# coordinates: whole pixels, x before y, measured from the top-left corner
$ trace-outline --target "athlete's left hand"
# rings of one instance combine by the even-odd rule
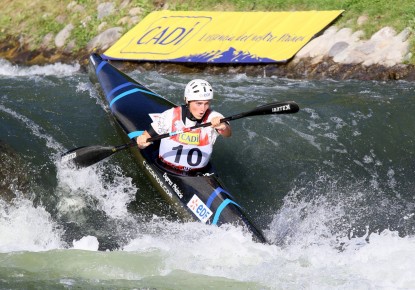
[[[211,121],[212,127],[218,130],[225,130],[226,128],[226,123],[222,123],[220,122],[221,118],[219,117],[213,117]]]

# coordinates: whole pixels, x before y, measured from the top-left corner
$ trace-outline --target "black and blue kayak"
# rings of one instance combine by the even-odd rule
[[[261,231],[247,218],[242,207],[223,184],[211,163],[198,171],[180,171],[165,164],[159,159],[160,138],[169,137],[169,134],[160,135],[158,140],[152,140],[153,144],[142,150],[135,146],[135,138],[142,134],[144,130],[148,129],[152,121],[151,115],[161,113],[176,105],[144,86],[116,68],[96,53],[90,56],[89,74],[91,82],[95,84],[106,101],[116,122],[120,126],[123,137],[131,143],[115,147],[104,147],[94,146],[82,147],[69,151],[63,155],[62,160],[73,160],[82,166],[88,166],[122,149],[130,148],[132,152],[150,180],[160,193],[176,210],[185,220],[196,221],[218,226],[225,224],[231,224],[244,227],[252,234],[254,240],[265,244],[266,240]],[[294,113],[300,110],[295,102],[283,102],[261,107],[255,110],[222,119],[222,121],[231,120],[253,115]],[[207,123],[200,126],[210,125]]]

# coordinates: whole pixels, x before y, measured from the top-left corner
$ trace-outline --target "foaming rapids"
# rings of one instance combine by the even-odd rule
[[[57,176],[59,185],[58,192],[61,194],[58,206],[63,213],[76,212],[87,206],[92,206],[96,209],[104,212],[107,216],[115,219],[128,218],[127,204],[134,199],[137,189],[130,178],[123,175],[122,171],[118,166],[109,164],[101,165],[103,164],[80,169],[76,169],[69,165],[63,164],[58,164],[59,169]]]
[[[120,198],[125,202],[133,196],[127,193],[130,185],[116,180],[104,180],[106,164],[79,171],[69,168],[60,168],[59,179],[61,200],[79,197],[73,204],[77,206],[70,209],[70,202],[58,204],[59,217],[56,222],[42,206],[35,207],[29,200],[15,200],[12,205],[1,204],[0,231],[7,234],[7,240],[2,236],[0,247],[2,252],[27,250],[40,251],[67,248],[96,251],[104,239],[100,232],[95,230],[100,228],[104,231],[114,231],[114,237],[126,236],[120,247],[105,256],[105,261],[89,255],[78,256],[81,264],[91,259],[99,261],[100,267],[94,270],[98,276],[116,279],[121,275],[132,275],[136,277],[155,277],[159,279],[186,278],[189,274],[228,279],[237,283],[245,283],[241,289],[259,289],[263,287],[273,289],[298,289],[312,286],[321,289],[388,287],[409,288],[415,282],[410,270],[415,266],[414,236],[400,236],[398,232],[387,229],[377,232],[366,231],[361,235],[346,230],[352,226],[347,216],[350,208],[361,199],[338,201],[345,196],[339,193],[337,201],[331,202],[320,192],[325,192],[329,195],[342,190],[335,184],[325,187],[329,180],[322,177],[313,195],[307,195],[308,188],[295,188],[284,201],[283,207],[275,214],[266,235],[271,244],[262,244],[254,242],[251,235],[242,229],[231,225],[216,227],[195,222],[174,222],[155,216],[144,224],[121,221],[133,216],[120,207],[110,205]],[[73,213],[71,223],[82,223],[77,236],[67,237],[70,228],[62,229],[65,214]],[[88,228],[88,215],[94,215],[94,219],[100,219],[100,211],[106,216],[103,223],[97,222]],[[134,268],[118,269],[119,258],[127,264],[134,258]],[[116,275],[103,269],[117,269]]]
[[[284,198],[284,204],[274,216],[269,229],[268,237],[271,242],[281,246],[288,246],[294,244],[300,244],[304,246],[314,244],[326,244],[341,250],[345,248],[356,239],[365,240],[368,244],[372,233],[380,233],[386,231],[396,231],[401,236],[413,236],[415,231],[413,215],[413,204],[408,202],[397,195],[393,196],[379,184],[373,185],[373,180],[355,180],[347,185],[342,184],[340,178],[332,177],[326,173],[316,173],[316,179],[311,181],[298,180],[298,185],[289,192]]]
[[[46,76],[69,76],[79,71],[81,65],[77,64],[70,65],[59,63],[41,66],[36,65],[28,67],[13,65],[9,62],[3,59],[0,59],[0,76],[9,76],[13,77],[26,76],[33,76],[37,75]]]
[[[61,239],[63,232],[58,223],[52,219],[51,215],[41,206],[34,206],[32,201],[22,198],[15,198],[11,203],[7,203],[0,199],[0,231],[1,235],[0,242],[0,252],[27,251],[41,251],[64,248],[67,245]]]
[[[371,233],[369,243],[366,236],[350,238],[348,245],[340,249],[331,243],[335,239],[328,229],[323,230],[321,225],[311,226],[311,221],[304,221],[297,226],[298,235],[283,246],[272,244],[261,244],[253,242],[251,237],[241,229],[230,226],[214,227],[197,223],[173,223],[156,219],[150,223],[153,232],[139,235],[123,247],[123,251],[152,257],[153,262],[159,260],[152,275],[169,276],[180,272],[227,278],[235,281],[255,283],[254,289],[264,287],[272,289],[298,289],[303,288],[338,289],[382,287],[411,287],[415,280],[411,276],[415,255],[413,248],[415,241],[414,237],[400,237],[396,232],[385,230],[379,233]],[[397,267],[391,269],[387,261]],[[313,217],[317,217],[321,211],[317,211]],[[327,214],[320,219],[330,216]],[[271,238],[272,232],[267,236]]]
[[[47,154],[50,162],[55,165],[56,173],[56,188],[45,189],[35,181],[36,176],[31,179],[31,192],[15,192],[17,197],[11,203],[7,203],[0,198],[1,205],[0,214],[2,214],[0,246],[4,251],[25,250],[33,251],[54,249],[64,247],[72,247],[72,241],[79,240],[86,236],[95,235],[100,238],[100,242],[107,248],[116,249],[130,229],[135,230],[135,221],[128,213],[127,206],[134,199],[137,189],[130,178],[125,176],[119,166],[104,162],[84,169],[77,169],[70,165],[62,163],[60,159],[60,154],[68,150],[40,125],[29,118],[0,104],[0,112],[4,112],[29,129],[35,139],[45,143],[51,154]],[[39,172],[39,167],[27,163],[33,173]],[[11,183],[11,188],[18,188]],[[19,227],[19,222],[23,223]],[[107,242],[108,238],[112,242]]]

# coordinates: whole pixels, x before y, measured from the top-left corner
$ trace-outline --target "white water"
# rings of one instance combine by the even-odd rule
[[[366,236],[343,239],[344,244],[341,251],[337,248],[338,242],[325,225],[329,219],[333,219],[342,214],[341,207],[329,206],[323,202],[317,202],[312,206],[299,203],[295,205],[288,202],[274,217],[267,233],[267,239],[275,241],[275,237],[285,235],[287,231],[295,231],[295,236],[284,246],[258,244],[252,241],[251,237],[240,229],[229,226],[219,228],[197,223],[185,223],[169,222],[156,217],[150,222],[145,224],[146,230],[133,236],[115,252],[123,252],[132,255],[115,256],[108,252],[105,261],[98,260],[101,266],[81,274],[75,271],[68,274],[75,278],[109,280],[117,279],[140,280],[145,277],[158,276],[175,280],[176,271],[183,271],[176,279],[183,279],[185,273],[211,277],[215,281],[221,277],[245,283],[255,283],[254,286],[239,286],[243,289],[262,289],[262,287],[273,289],[415,289],[415,279],[413,272],[415,265],[415,237],[399,237],[397,233],[386,230]],[[68,251],[72,249],[98,251],[98,239],[85,233],[85,237],[68,244],[62,239],[63,232],[42,206],[34,207],[31,201],[24,199],[15,199],[11,205],[0,202],[0,253],[16,253],[21,251],[38,252],[49,251],[58,249]],[[58,169],[58,176],[60,192],[66,192],[67,196],[61,197],[58,207],[61,214],[72,213],[75,221],[78,213],[87,206],[91,198],[95,201],[96,207],[104,211],[108,217],[116,222],[122,219],[129,219],[125,204],[132,199],[133,185],[120,172],[113,182],[107,184],[102,177],[102,167],[98,166],[78,171],[63,167]],[[298,218],[306,206],[311,213],[306,220]],[[54,259],[61,259],[62,252],[53,252]],[[118,266],[119,258],[127,264],[120,270]],[[133,264],[129,266],[128,259],[134,259],[140,265]],[[80,261],[69,261],[75,267]],[[142,266],[148,264],[147,260],[152,261],[148,268]],[[64,269],[57,270],[68,276]],[[131,226],[140,226],[132,222]]]
[[[157,266],[148,273],[132,266],[115,275],[106,272],[105,267],[116,267],[118,261],[110,254],[98,274],[105,279],[114,279],[128,275],[153,275],[166,276],[178,270],[188,273],[204,275],[214,278],[222,277],[243,282],[254,282],[260,285],[274,289],[415,289],[415,279],[413,272],[415,265],[415,237],[400,237],[395,233],[388,230],[371,234],[369,244],[363,237],[351,238],[341,252],[332,245],[332,237],[315,239],[316,235],[306,226],[301,240],[293,241],[290,245],[283,247],[255,243],[242,230],[230,227],[217,228],[197,223],[172,223],[156,219],[146,226],[154,231],[149,234],[139,234],[118,250],[133,254],[131,258],[144,261],[149,258]],[[35,208],[28,200],[16,200],[13,205],[0,204],[0,252],[9,253],[20,251],[36,252],[57,249],[79,249],[96,251],[98,247],[98,240],[92,236],[86,236],[70,245],[66,245],[60,238],[62,233],[46,211],[41,207]],[[116,209],[118,201],[107,199],[107,203],[112,203]],[[124,210],[119,209],[118,216],[124,215]],[[289,225],[279,224],[280,230]],[[295,209],[291,209],[291,214],[296,215]],[[61,254],[57,253],[53,254],[58,258]],[[124,255],[125,263],[129,258]],[[280,217],[276,213],[275,220]]]
[[[121,280],[125,282],[125,288],[133,288],[125,281],[132,281],[140,285],[163,289],[229,288],[244,289],[415,289],[415,236],[399,237],[397,233],[389,230],[358,236],[354,235],[340,236],[329,227],[331,223],[341,222],[350,201],[347,196],[364,199],[370,192],[358,187],[338,188],[324,176],[315,180],[315,198],[293,202],[288,197],[273,215],[267,227],[266,236],[274,244],[266,245],[256,243],[241,229],[229,226],[220,228],[194,223],[171,222],[156,216],[150,221],[145,221],[127,210],[127,205],[140,196],[141,189],[123,171],[119,166],[106,162],[81,170],[74,170],[58,163],[58,154],[67,149],[41,126],[24,115],[0,104],[0,111],[14,119],[30,131],[32,142],[44,142],[52,153],[48,157],[56,169],[57,186],[53,193],[58,201],[54,214],[47,212],[47,205],[35,204],[30,197],[21,196],[8,203],[0,200],[0,287],[5,280],[1,273],[14,268],[16,273],[11,280],[27,275],[26,270],[36,276],[33,281],[49,280],[50,276],[59,277],[59,286],[88,288],[98,281],[108,282]],[[310,107],[305,110],[308,115],[308,130],[292,130],[295,134],[320,151],[324,149],[323,139],[328,139],[337,145],[336,135],[344,125],[344,118],[330,118],[333,128],[324,127],[328,123]],[[83,211],[91,210],[106,217],[105,223],[111,223],[116,226],[101,229],[81,228],[81,237],[69,241],[57,219],[63,217],[80,226],[87,218]],[[69,75],[78,70],[77,66],[50,66],[30,68],[20,68],[1,63],[0,75],[10,76]],[[100,238],[91,234],[92,230],[114,231],[114,235],[125,238],[119,244],[119,248],[111,252],[98,252]],[[378,163],[376,154],[369,151],[360,158],[351,160],[364,170],[373,172],[373,188],[378,188],[376,167]],[[224,84],[222,90],[228,102],[240,102],[239,91],[234,89],[227,91]],[[373,113],[353,116],[349,125],[356,134],[360,134],[356,125]],[[395,172],[392,168],[387,171],[387,183],[392,188],[396,187]],[[306,189],[293,187],[290,196],[300,196]],[[249,126],[243,127],[254,140],[257,135]],[[256,100],[254,88],[245,101]],[[242,75],[231,80],[237,83],[248,78]],[[414,214],[405,214],[401,219],[414,219]],[[332,146],[342,154],[346,154],[345,148]],[[371,204],[366,204],[361,210],[369,212]],[[279,146],[279,140],[269,139],[270,143]],[[270,93],[276,89],[268,79]],[[89,89],[81,84],[76,89],[81,91]],[[255,81],[248,77],[251,87],[255,88]],[[33,191],[30,196],[38,196],[44,193]],[[281,120],[275,117],[273,123],[284,124]],[[318,196],[328,196],[332,198],[330,202]],[[319,130],[324,131],[322,135],[314,133]],[[372,197],[382,192],[374,191]]]
[[[36,65],[28,67],[24,67],[13,65],[9,62],[0,58],[0,76],[12,76],[16,77],[27,76],[68,76],[78,72],[80,68],[79,64],[70,65],[59,63],[48,65],[40,66]]]

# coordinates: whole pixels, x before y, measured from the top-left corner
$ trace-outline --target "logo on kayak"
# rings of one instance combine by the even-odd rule
[[[272,107],[272,112],[274,113],[276,112],[287,111],[291,109],[290,105],[288,105],[290,104],[281,106],[273,108]]]
[[[202,223],[203,221],[205,224],[212,214],[212,211],[207,207],[205,203],[204,204],[197,195],[193,195],[192,199],[189,201],[187,205]]]
[[[166,193],[171,199],[173,196],[172,194],[168,188],[158,176],[153,170],[150,166],[146,161],[143,161],[143,164],[144,166],[150,174],[159,185]]]
[[[180,199],[183,198],[183,195],[176,184],[172,182],[170,178],[167,175],[167,173],[164,173],[163,176],[164,180],[171,186],[174,191],[179,197]]]
[[[69,154],[68,154],[62,157],[61,161],[64,162],[66,162],[73,159],[77,156],[76,152],[74,152]]]
[[[199,133],[191,132],[186,132],[188,133],[183,133],[179,135],[179,142],[183,143],[184,144],[195,145],[199,145],[200,141],[200,135]]]

